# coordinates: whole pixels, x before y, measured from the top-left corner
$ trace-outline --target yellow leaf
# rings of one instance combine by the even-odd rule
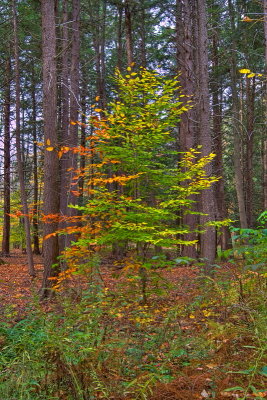
[[[127,71],[131,71],[131,67],[127,67]]]
[[[98,101],[100,100],[100,96],[96,96],[95,100]]]
[[[247,75],[247,78],[251,78],[257,75],[255,73],[251,73]]]
[[[47,139],[46,144],[49,146],[51,144],[50,139]]]
[[[51,147],[47,147],[46,150],[49,151],[53,151],[54,149],[54,147],[50,146]]]
[[[247,74],[251,72],[249,69],[241,69],[238,71],[242,74]]]
[[[93,111],[97,112],[101,112],[103,110],[99,108],[95,108],[95,110]]]

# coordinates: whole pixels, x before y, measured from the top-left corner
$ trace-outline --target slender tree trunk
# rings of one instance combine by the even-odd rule
[[[30,223],[28,206],[27,201],[27,196],[24,178],[24,167],[21,149],[21,145],[20,140],[21,140],[20,123],[20,86],[19,63],[19,54],[18,39],[17,16],[17,5],[16,0],[13,0],[13,17],[14,39],[14,53],[15,67],[14,65],[15,73],[15,87],[16,109],[16,150],[18,169],[19,181],[20,185],[21,199],[23,208],[24,220],[24,224],[26,239],[26,248],[29,274],[32,276],[35,276],[33,257],[31,244],[31,240]]]
[[[125,0],[124,6],[125,18],[125,26],[126,44],[127,64],[130,65],[133,63],[133,51],[132,32],[132,19],[131,4],[131,0]]]
[[[140,37],[141,41],[140,48],[140,53],[141,65],[142,67],[146,67],[147,62],[146,45],[146,23],[145,25],[146,19],[145,5],[144,3],[141,7],[140,29]]]
[[[4,93],[4,213],[2,247],[2,254],[8,256],[10,252],[10,188],[10,112],[11,92],[10,88],[11,78],[11,65],[10,56],[7,57],[6,64],[5,86]]]
[[[246,134],[245,138],[246,142],[245,165],[245,172],[244,176],[246,177],[245,182],[246,204],[246,211],[247,217],[248,227],[253,227],[253,159],[254,137],[254,123],[255,117],[254,113],[255,97],[255,79],[246,78]]]
[[[55,0],[41,0],[42,26],[43,73],[43,105],[44,127],[44,140],[46,146],[55,148],[51,151],[45,150],[44,163],[44,205],[43,209],[45,221],[44,222],[44,242],[43,246],[44,262],[44,273],[41,292],[43,298],[49,295],[52,282],[49,278],[58,274],[58,268],[53,267],[58,261],[58,238],[55,234],[58,224],[55,218],[59,212],[59,172],[57,148],[57,91],[56,68],[56,38],[55,15]]]
[[[121,72],[122,68],[123,54],[122,48],[123,50],[122,41],[122,22],[123,12],[123,8],[121,4],[118,4],[117,9],[118,15],[118,19],[117,44],[117,67]]]
[[[70,85],[70,121],[72,122],[69,127],[69,143],[72,149],[75,149],[78,145],[78,127],[77,122],[79,118],[80,105],[79,100],[80,93],[79,89],[80,77],[80,15],[80,0],[72,0],[72,26],[71,49]],[[68,178],[68,206],[77,204],[77,197],[74,192],[78,191],[77,181],[72,180],[76,174],[77,166],[77,154],[73,151],[68,153],[69,157],[68,159],[69,163],[68,168],[70,171]],[[67,235],[67,247],[69,247],[71,243],[75,239],[75,235]],[[67,212],[67,216],[73,216],[77,214],[77,211],[68,207]],[[68,223],[69,227],[74,223]]]
[[[81,136],[80,143],[82,148],[86,148],[86,114],[87,110],[86,106],[87,84],[86,86],[87,79],[85,67],[83,67],[82,70],[82,81],[83,83],[81,91],[81,103],[82,113],[81,120],[82,124],[81,129]],[[83,204],[84,186],[84,176],[83,176],[85,169],[86,163],[86,159],[85,155],[81,155],[80,158],[80,167],[81,175],[79,179],[79,194],[80,192],[79,200],[79,204],[82,205]]]
[[[34,66],[34,62],[32,65],[32,85],[31,89],[32,105],[32,121],[33,143],[33,174],[34,184],[33,193],[34,197],[33,218],[33,245],[34,247],[33,252],[38,255],[40,254],[39,237],[39,228],[38,230],[39,222],[39,202],[38,204],[39,196],[38,175],[38,171],[37,148],[37,122],[36,99],[35,76]]]
[[[222,82],[220,82],[218,72],[220,63],[219,54],[219,35],[218,26],[220,23],[219,10],[217,5],[217,11],[213,25],[212,34],[212,63],[213,75],[210,86],[212,93],[212,115],[213,135],[214,151],[216,155],[213,166],[214,166],[214,174],[220,178],[219,181],[214,184],[214,190],[216,202],[216,212],[218,220],[223,220],[228,218],[226,201],[225,200],[225,188],[223,162],[223,147],[222,142],[223,138],[222,125],[222,98],[221,92]],[[231,248],[231,238],[229,228],[225,226],[221,228],[220,244],[223,251]],[[214,8],[216,6],[215,2],[212,2]]]
[[[230,20],[231,28],[233,35],[231,53],[231,79],[232,101],[232,121],[234,141],[234,166],[235,182],[238,204],[239,213],[240,221],[241,228],[248,228],[245,204],[243,181],[242,166],[240,155],[241,155],[240,123],[240,104],[238,96],[237,85],[237,69],[236,52],[235,27],[235,15],[233,7],[231,0],[228,0],[228,4]]]
[[[101,40],[100,44],[101,64],[101,79],[100,86],[101,90],[100,107],[105,110],[107,104],[106,87],[106,64],[105,57],[106,37],[106,16],[107,4],[106,0],[103,0],[102,5],[103,10],[102,11],[102,16],[101,21],[102,19],[101,30]]]
[[[199,142],[202,146],[201,151],[201,156],[206,156],[210,154],[212,150],[212,138],[210,126],[210,115],[209,94],[208,81],[209,83],[208,66],[209,62],[208,55],[207,17],[206,12],[206,0],[197,0],[197,23],[198,29],[197,52],[197,57],[198,61],[197,65],[198,71],[198,91],[197,89],[198,102],[197,106],[199,126]],[[216,232],[214,227],[208,226],[200,238],[201,250],[201,257],[206,260],[207,266],[213,264],[216,253]],[[203,225],[215,219],[215,200],[213,187],[202,191],[201,194],[201,212],[205,214],[200,217],[200,222]],[[212,175],[212,165],[208,164],[205,169],[208,176]]]
[[[68,23],[69,19],[68,12],[68,0],[62,0],[62,47],[61,49],[62,53],[61,86],[61,99],[62,103],[61,107],[62,111],[60,144],[62,148],[71,146],[69,139],[70,116],[69,103],[69,46]],[[64,216],[67,216],[69,181],[69,172],[67,171],[69,167],[69,162],[70,152],[63,152],[62,156],[59,163],[60,165],[60,214],[62,219],[59,224],[59,229],[63,229],[68,225],[64,219]],[[59,235],[59,245],[60,253],[63,251],[67,244],[65,235]]]

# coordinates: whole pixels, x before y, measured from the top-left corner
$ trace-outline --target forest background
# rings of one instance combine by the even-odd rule
[[[166,1],[154,0],[86,0],[4,1],[0,3],[1,23],[1,133],[2,149],[0,157],[1,181],[2,256],[7,257],[17,248],[26,252],[29,275],[35,277],[34,255],[42,254],[44,266],[40,295],[43,300],[58,291],[67,279],[74,274],[90,277],[91,284],[87,301],[105,315],[104,289],[99,282],[101,267],[105,262],[126,274],[134,300],[124,300],[137,316],[129,320],[149,324],[155,318],[145,309],[146,317],[140,316],[151,297],[160,295],[161,282],[154,271],[186,264],[191,272],[198,268],[205,274],[204,283],[193,283],[200,290],[211,290],[214,299],[220,294],[239,304],[245,324],[252,318],[258,331],[266,316],[256,323],[255,314],[266,296],[265,269],[266,264],[267,154],[266,126],[267,1],[223,0]],[[50,354],[57,353],[48,368],[68,368],[67,380],[71,381],[70,399],[119,398],[119,384],[115,395],[105,385],[103,376],[95,378],[99,354],[94,354],[90,363],[84,354],[77,362],[71,359],[62,367],[58,348],[42,343],[42,348]],[[151,373],[138,375],[120,370],[121,379],[128,382],[125,397],[133,390],[135,398],[146,398],[156,381],[171,380],[173,374],[162,372],[161,360],[151,358],[146,370]],[[243,398],[262,398],[266,391],[260,379],[266,376],[266,346],[262,347],[262,331],[256,353],[257,364],[244,369],[249,377],[247,385],[242,381],[233,390],[241,391]],[[191,305],[179,312],[191,319],[195,318],[192,309],[204,308],[204,317],[213,317],[219,327],[220,323],[215,304],[190,298]],[[221,268],[217,261],[234,255],[234,251],[240,253],[228,277],[223,279],[219,290],[213,271]],[[106,346],[105,338],[106,326],[101,314],[91,316],[98,324],[99,332],[94,332],[95,325],[89,327],[99,339],[93,347]],[[249,297],[255,287],[260,288],[253,311],[238,303],[245,298],[244,281],[248,286]],[[173,363],[173,357],[187,357],[186,343],[180,338],[169,352],[168,362]],[[49,391],[51,398],[64,398],[66,381],[58,376],[57,389]],[[110,297],[107,302],[117,318],[125,317],[122,303],[113,305]],[[83,362],[93,365],[88,376],[82,376],[79,368]],[[231,325],[231,317],[227,314],[223,322],[223,336]],[[48,390],[41,373],[36,385],[44,392]],[[3,385],[5,396],[11,396],[10,383]],[[160,335],[163,345],[167,341],[165,327]],[[260,389],[251,384],[258,373]],[[34,390],[28,380],[24,394]],[[245,267],[243,278],[234,270]],[[230,304],[220,303],[226,313]],[[234,279],[235,295],[230,291]],[[160,364],[161,372],[152,369]],[[247,346],[256,346],[253,339]],[[208,396],[215,396],[209,387]],[[155,303],[150,312],[155,315]],[[173,356],[178,346],[180,354]],[[135,363],[141,361],[135,353]]]

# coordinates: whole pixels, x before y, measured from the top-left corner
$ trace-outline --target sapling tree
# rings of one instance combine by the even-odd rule
[[[187,111],[191,106],[190,100],[185,101],[177,77],[170,79],[159,74],[142,68],[139,73],[133,72],[129,66],[126,77],[117,70],[115,78],[118,90],[118,100],[110,103],[108,110],[101,110],[95,105],[93,115],[90,121],[94,128],[93,132],[88,138],[87,155],[89,159],[86,168],[78,173],[77,179],[81,176],[86,177],[83,197],[85,202],[83,206],[76,206],[83,214],[83,224],[78,241],[65,252],[72,268],[79,267],[81,256],[92,249],[111,248],[112,244],[123,243],[130,257],[120,261],[126,265],[134,265],[141,273],[143,285],[146,279],[146,271],[157,261],[152,250],[157,246],[169,251],[176,251],[178,245],[196,245],[197,240],[189,241],[184,239],[184,235],[188,233],[189,228],[181,224],[181,214],[191,212],[192,196],[210,187],[217,178],[207,176],[204,167],[214,158],[213,154],[200,158],[200,150],[192,149],[182,154],[178,154],[173,143],[176,139],[175,130],[181,114]],[[199,232],[204,227],[195,226],[194,231]]]

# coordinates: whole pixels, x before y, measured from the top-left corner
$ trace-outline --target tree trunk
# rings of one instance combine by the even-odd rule
[[[71,148],[74,149],[78,146],[78,126],[77,122],[79,118],[80,104],[79,102],[80,64],[80,0],[72,0],[72,26],[71,49],[70,83],[70,119],[71,123],[69,127],[69,138],[68,142]],[[67,186],[67,195],[68,201],[67,206],[77,204],[77,196],[73,193],[78,190],[77,181],[72,180],[76,174],[77,166],[77,153],[72,151],[67,154],[69,155],[68,162],[68,168],[69,172]],[[76,240],[74,234],[66,236],[66,243],[67,247],[70,247],[72,241]],[[77,211],[71,208],[67,207],[67,216],[72,216],[77,215]],[[68,221],[68,227],[74,224]]]
[[[228,0],[228,4],[230,20],[231,28],[233,35],[232,41],[231,58],[231,79],[232,101],[232,121],[234,141],[234,166],[235,182],[238,204],[239,213],[240,221],[241,228],[247,228],[247,218],[246,214],[244,193],[243,180],[242,167],[240,155],[241,155],[240,123],[240,107],[237,89],[237,78],[236,43],[234,35],[235,35],[235,16],[232,1]]]
[[[210,117],[209,94],[208,81],[209,83],[208,66],[209,63],[208,54],[207,17],[206,12],[206,0],[197,0],[197,25],[198,29],[197,48],[197,57],[198,81],[197,98],[198,102],[197,106],[199,127],[199,142],[201,146],[201,155],[206,156],[210,154],[212,150],[212,139],[210,125]],[[214,227],[208,226],[201,235],[200,240],[202,258],[206,261],[207,267],[214,263],[216,252],[216,232]],[[201,194],[201,212],[205,214],[205,215],[200,216],[200,222],[202,226],[215,219],[215,200],[213,187],[202,191]],[[208,164],[205,168],[207,175],[208,176],[212,175],[212,165]]]
[[[35,76],[34,63],[32,65],[32,85],[31,89],[32,105],[32,122],[33,144],[33,174],[34,184],[33,193],[34,197],[33,218],[32,222],[33,226],[33,244],[34,248],[33,250],[34,254],[38,255],[40,254],[39,237],[39,228],[38,230],[39,222],[39,202],[38,171],[37,148],[37,132],[36,128],[37,124],[36,99]]]
[[[248,227],[253,228],[253,165],[253,159],[254,137],[254,125],[255,117],[254,113],[255,99],[255,79],[246,78],[246,132],[245,141],[246,145],[245,162],[245,171],[244,176],[246,177],[245,181],[246,205],[246,210]]]
[[[4,213],[2,247],[2,255],[8,256],[10,252],[10,188],[10,112],[11,92],[10,88],[11,80],[11,65],[10,56],[7,57],[6,64],[5,86],[4,93]]]
[[[13,18],[14,40],[14,53],[15,67],[14,65],[15,73],[15,84],[16,112],[16,152],[18,168],[19,181],[20,185],[21,199],[23,210],[24,218],[24,224],[26,239],[26,248],[29,274],[34,277],[35,275],[33,257],[31,244],[31,240],[30,223],[28,206],[27,201],[27,196],[24,178],[24,166],[21,149],[21,145],[20,140],[21,140],[20,123],[20,86],[19,63],[19,54],[18,39],[17,16],[17,5],[16,0],[13,0]]]
[[[122,41],[122,24],[123,8],[121,4],[118,4],[117,9],[118,17],[117,44],[117,67],[121,72],[122,68],[123,54],[122,48],[123,50]]]
[[[264,206],[264,210],[267,210],[267,142],[266,133],[267,129],[265,128],[265,132],[263,151],[263,180]],[[267,72],[267,0],[264,0],[263,4],[264,6],[264,29],[265,49],[265,75]],[[267,84],[265,81],[265,97],[264,101],[265,105],[265,122],[267,119]]]
[[[225,199],[225,188],[223,164],[223,149],[222,142],[223,138],[222,125],[222,89],[222,83],[219,72],[218,73],[220,63],[219,54],[219,48],[220,42],[218,26],[220,26],[219,7],[217,6],[216,14],[214,14],[214,20],[212,28],[212,47],[211,51],[212,59],[212,66],[213,74],[210,85],[212,94],[212,115],[213,135],[214,151],[216,155],[213,166],[214,166],[214,174],[220,178],[219,181],[214,184],[214,190],[216,202],[216,219],[223,220],[228,218],[227,207]],[[225,226],[221,228],[221,235],[217,241],[220,245],[222,250],[226,250],[231,248],[231,238],[229,228]],[[215,2],[213,2],[213,7],[215,6]]]
[[[69,92],[70,94],[69,85],[69,46],[68,23],[69,19],[68,12],[68,0],[62,0],[62,45],[61,49],[62,53],[61,62],[62,63],[61,70],[61,108],[62,110],[61,127],[60,143],[61,147],[69,147],[72,145],[69,141],[70,114],[69,105]],[[62,229],[66,228],[67,224],[63,216],[67,216],[68,199],[69,181],[69,172],[67,171],[69,167],[69,160],[70,154],[67,152],[63,152],[62,156],[59,163],[60,167],[60,214],[63,219],[59,224],[59,229]],[[60,253],[63,251],[67,244],[65,235],[60,235],[58,239],[59,241],[59,247]]]
[[[194,32],[193,31],[193,23],[194,5],[188,0],[180,3],[180,0],[176,0],[176,37],[177,59],[178,69],[181,73],[180,78],[182,89],[184,94],[192,98],[196,91],[195,81],[196,77],[194,71],[195,71],[194,62],[195,57],[193,43]],[[196,125],[194,121],[196,120],[196,110],[194,108],[183,114],[182,113],[179,128],[180,150],[183,152],[187,152],[196,145]],[[182,216],[182,222],[184,226],[188,226],[189,230],[193,231],[196,227],[198,223],[198,219],[197,215],[186,214]],[[186,257],[195,258],[197,257],[197,250],[195,245],[191,246],[182,246],[182,256]],[[197,233],[192,232],[183,236],[183,239],[188,241],[197,240]],[[193,195],[190,200],[194,201],[197,199]]]
[[[125,18],[125,28],[126,44],[127,64],[130,66],[133,62],[133,51],[132,32],[132,20],[131,3],[130,5],[131,0],[125,0],[124,6]]]
[[[51,151],[45,150],[44,161],[44,204],[43,211],[45,220],[44,223],[44,242],[43,246],[44,262],[44,272],[41,293],[43,298],[49,295],[52,282],[49,278],[58,274],[58,268],[54,267],[58,261],[58,239],[55,233],[58,226],[55,216],[57,217],[59,212],[59,175],[57,145],[57,95],[56,66],[56,38],[55,15],[55,0],[41,0],[42,24],[42,39],[43,61],[43,106],[44,128],[44,138],[45,146],[54,149]],[[47,238],[48,235],[52,235]]]

